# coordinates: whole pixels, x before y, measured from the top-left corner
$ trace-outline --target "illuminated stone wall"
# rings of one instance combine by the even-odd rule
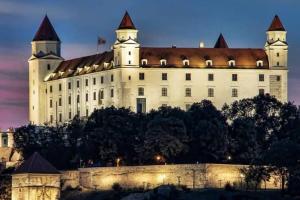
[[[245,185],[242,177],[240,171],[241,168],[246,167],[241,165],[206,164],[188,164],[186,165],[163,165],[141,166],[108,167],[90,168],[81,168],[77,174],[75,171],[69,171],[63,172],[62,181],[64,184],[63,188],[69,187],[77,187],[79,186],[88,189],[94,189],[109,190],[114,183],[119,183],[124,188],[132,188],[136,187],[151,188],[164,184],[184,185],[190,188],[205,188],[209,187],[214,188],[223,188],[226,183],[228,182],[239,185],[241,184]],[[265,185],[267,188],[271,189],[279,188],[280,184],[275,185],[273,179]]]
[[[57,200],[60,196],[60,175],[56,175],[36,174],[16,174],[12,176],[12,200],[36,200],[34,199],[43,200]]]

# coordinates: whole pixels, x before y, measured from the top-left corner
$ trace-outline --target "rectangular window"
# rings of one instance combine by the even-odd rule
[[[110,92],[111,99],[112,98],[114,97],[114,89],[111,89]]]
[[[260,82],[264,82],[264,74],[259,74],[259,80]]]
[[[259,89],[259,95],[264,95],[265,94],[265,90],[263,89]]]
[[[104,99],[104,91],[102,89],[100,92],[100,99]]]
[[[49,89],[50,91],[51,94],[52,92],[52,84]]]
[[[86,109],[86,117],[90,116],[89,115],[89,111],[90,110]]]
[[[62,122],[62,113],[59,113],[59,122]]]
[[[281,56],[279,55],[281,54],[277,53],[277,57]]]
[[[276,76],[276,80],[279,81],[281,80],[281,76]]]
[[[68,82],[68,88],[70,91],[71,87],[71,82]]]
[[[53,115],[50,115],[50,122],[52,125],[53,121]]]
[[[59,101],[59,106],[62,106],[62,98],[60,96]]]
[[[77,88],[81,87],[80,86],[80,83],[78,79],[77,81]]]
[[[96,100],[96,92],[93,92],[93,100]]]
[[[162,88],[162,96],[166,96],[164,97],[168,96],[168,92],[167,88]]]
[[[138,90],[138,96],[144,96],[144,88],[143,87],[139,87]]]
[[[87,78],[85,81],[85,85],[88,86],[89,82],[89,80]]]
[[[68,104],[71,105],[71,94],[68,98]]]
[[[236,74],[232,74],[232,81],[237,81],[238,79],[238,75]]]
[[[214,81],[214,74],[208,74],[208,81]]]
[[[129,50],[128,55],[131,55],[131,51],[130,52]]]
[[[191,97],[191,88],[186,88],[185,91],[185,96],[187,97]]]
[[[63,90],[62,89],[62,86],[60,82],[59,87],[59,91]]]
[[[233,88],[232,91],[232,97],[238,97],[238,90],[235,88]]]
[[[96,78],[93,78],[93,85],[96,85]]]
[[[80,95],[77,95],[77,103],[80,103]]]
[[[208,88],[208,97],[214,97],[214,89],[212,88]]]
[[[144,80],[145,78],[145,77],[144,73],[139,73],[139,80]]]
[[[101,79],[101,84],[105,83],[104,82],[104,77],[102,75],[100,79]]]
[[[71,110],[69,113],[69,119],[73,118],[72,117]]]
[[[186,81],[190,81],[191,79],[191,74],[190,73],[186,73],[185,75],[185,79]]]
[[[86,93],[86,102],[88,102],[89,98],[88,93]]]
[[[115,81],[114,80],[114,75],[112,73],[111,78],[111,82]]]
[[[167,74],[168,76],[168,74],[166,73],[162,73],[162,80],[167,80],[168,78]]]
[[[53,99],[50,99],[49,106],[51,109],[53,107],[52,100]]]

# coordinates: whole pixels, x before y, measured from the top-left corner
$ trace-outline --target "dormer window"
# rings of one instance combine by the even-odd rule
[[[190,60],[186,59],[184,60],[183,61],[183,65],[185,66],[189,66],[189,61]]]
[[[263,61],[262,60],[258,60],[256,63],[257,67],[263,67]]]
[[[228,63],[229,67],[235,67],[235,60],[229,60]]]
[[[167,62],[166,59],[161,59],[160,62],[161,67],[162,66],[166,66]]]
[[[148,63],[147,59],[142,59],[141,62],[143,66],[147,65]]]
[[[212,67],[212,60],[206,60],[206,66],[208,67]]]

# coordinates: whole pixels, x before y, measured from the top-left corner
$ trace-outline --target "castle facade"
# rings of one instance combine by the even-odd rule
[[[61,56],[61,41],[46,15],[32,42],[32,54],[29,60],[29,116],[30,122],[38,125],[47,123],[52,124],[62,123],[70,120],[76,115],[83,117],[90,115],[95,109],[112,106],[129,108],[136,112],[145,112],[164,106],[170,106],[188,109],[195,102],[199,102],[205,98],[211,101],[220,109],[225,103],[229,104],[236,100],[252,97],[261,94],[268,93],[283,102],[287,102],[288,45],[286,39],[287,33],[278,16],[274,18],[267,32],[266,42],[264,48],[230,48],[221,34],[213,48],[207,48],[202,45],[198,48],[158,47],[143,47],[138,41],[138,31],[128,13],[126,12],[116,32],[116,41],[112,46],[112,50],[98,54],[68,60],[64,60]]]

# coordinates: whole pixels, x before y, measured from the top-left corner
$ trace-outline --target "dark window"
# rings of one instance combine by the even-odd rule
[[[86,116],[87,118],[89,114],[89,110],[87,109],[86,109]]]
[[[111,78],[111,82],[115,81],[114,80],[114,75],[112,73]]]
[[[62,89],[62,85],[60,83],[59,85],[59,91],[63,90]]]
[[[49,70],[51,70],[51,67],[49,63],[47,66],[48,71]]]
[[[80,95],[77,95],[77,103],[80,103]]]
[[[72,117],[72,115],[70,111],[69,113],[69,119],[73,118]]]
[[[277,66],[280,66],[280,64],[281,63],[277,62]]]
[[[62,122],[62,114],[60,112],[59,117],[59,122]]]
[[[49,105],[51,109],[53,106],[52,101],[51,99],[49,104],[51,105]]]
[[[62,106],[62,100],[63,99],[59,98],[59,106]]]
[[[131,80],[131,76],[128,76],[128,80]]]
[[[96,100],[96,92],[94,92],[93,95],[93,100]]]
[[[264,95],[265,94],[265,90],[263,89],[259,89],[259,95]]]
[[[185,77],[186,80],[191,80],[191,74],[190,73],[186,73],[185,75],[186,79]]]
[[[104,99],[104,91],[102,89],[100,92],[100,99]]]
[[[96,85],[96,78],[93,78],[93,85]]]
[[[233,88],[232,91],[232,97],[238,97],[238,90],[235,88]]]
[[[232,74],[232,81],[237,81],[238,79],[238,75],[236,74]]]
[[[214,74],[208,74],[208,81],[214,81]]]
[[[276,76],[276,80],[279,81],[281,80],[281,76]]]
[[[101,76],[101,84],[105,83],[104,82],[104,78],[105,77]]]
[[[138,96],[144,96],[144,88],[143,87],[139,87],[138,90]]]
[[[88,86],[88,82],[89,82],[87,78],[85,81],[85,85]]]
[[[128,55],[131,55],[131,51],[130,52],[129,50]]]
[[[191,88],[186,88],[185,91],[185,96],[187,97],[191,97]]]
[[[50,123],[53,123],[53,115],[50,115]]]
[[[114,95],[114,89],[111,89],[110,92],[111,92],[110,95],[113,99]]]
[[[212,88],[208,88],[208,97],[214,97],[214,89]]]
[[[88,102],[89,96],[88,98],[88,93],[86,93],[86,102]]]
[[[162,96],[168,96],[168,93],[167,88],[162,88]]]
[[[68,100],[69,105],[71,105],[71,95],[70,97],[69,95]]]
[[[281,56],[279,55],[281,54],[277,53],[277,57]]]
[[[128,64],[131,65],[131,60],[130,61],[129,59]]]
[[[168,74],[166,73],[162,73],[162,80],[167,80],[168,78],[167,74],[168,76]]]
[[[68,82],[68,89],[71,89],[71,82]]]
[[[77,88],[81,87],[80,86],[80,83],[78,79],[77,81]]]
[[[139,80],[144,80],[145,78],[145,77],[144,73],[139,73]]]
[[[50,93],[52,93],[52,86],[50,86]]]
[[[259,74],[259,81],[262,82],[264,81],[264,74]]]

